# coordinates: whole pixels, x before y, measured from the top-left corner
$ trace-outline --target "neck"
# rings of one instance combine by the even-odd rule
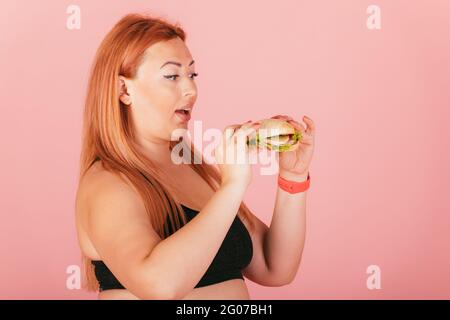
[[[152,161],[162,166],[166,166],[172,164],[171,155],[170,145],[170,141],[158,138],[151,138],[139,136],[136,139],[137,145],[140,149],[143,154]]]

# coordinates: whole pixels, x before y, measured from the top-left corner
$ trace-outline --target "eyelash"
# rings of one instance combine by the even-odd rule
[[[165,78],[170,79],[173,77],[179,77],[179,75],[167,75],[169,76],[164,76]],[[193,73],[192,76],[195,76],[191,79],[195,79],[193,78],[198,76],[198,73]]]

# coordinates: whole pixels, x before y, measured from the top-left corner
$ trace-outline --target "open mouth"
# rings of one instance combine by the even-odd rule
[[[189,110],[179,109],[181,110],[176,110],[177,113],[181,113],[187,115],[190,113]]]
[[[179,109],[175,111],[175,114],[183,121],[189,121],[191,117],[191,109]]]

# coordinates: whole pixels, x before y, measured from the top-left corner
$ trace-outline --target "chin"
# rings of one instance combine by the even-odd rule
[[[187,128],[188,126],[188,122],[179,122],[181,123],[177,123],[177,128]]]
[[[187,126],[184,124],[176,124],[178,125],[174,128],[173,132],[174,133],[169,136],[168,140],[174,141],[178,141],[185,136],[185,134],[187,130]],[[178,129],[183,129],[178,132],[175,131]]]

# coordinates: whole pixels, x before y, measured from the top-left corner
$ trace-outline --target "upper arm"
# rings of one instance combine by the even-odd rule
[[[89,208],[86,231],[97,252],[103,261],[122,285],[135,295],[143,297],[161,293],[162,287],[156,284],[157,278],[153,276],[153,272],[148,267],[144,268],[144,262],[151,250],[162,240],[153,228],[148,217],[144,204],[138,193],[130,185],[113,174],[106,171],[98,175],[93,182],[91,190],[95,190],[89,197],[88,204]]]
[[[255,227],[252,231],[244,221],[251,237],[253,245],[253,254],[252,259],[248,266],[243,269],[243,275],[247,278],[254,282],[264,286],[281,286],[285,284],[284,280],[275,278],[273,274],[271,273],[266,259],[265,246],[266,235],[269,229],[269,227],[255,215],[251,213],[250,215]]]

